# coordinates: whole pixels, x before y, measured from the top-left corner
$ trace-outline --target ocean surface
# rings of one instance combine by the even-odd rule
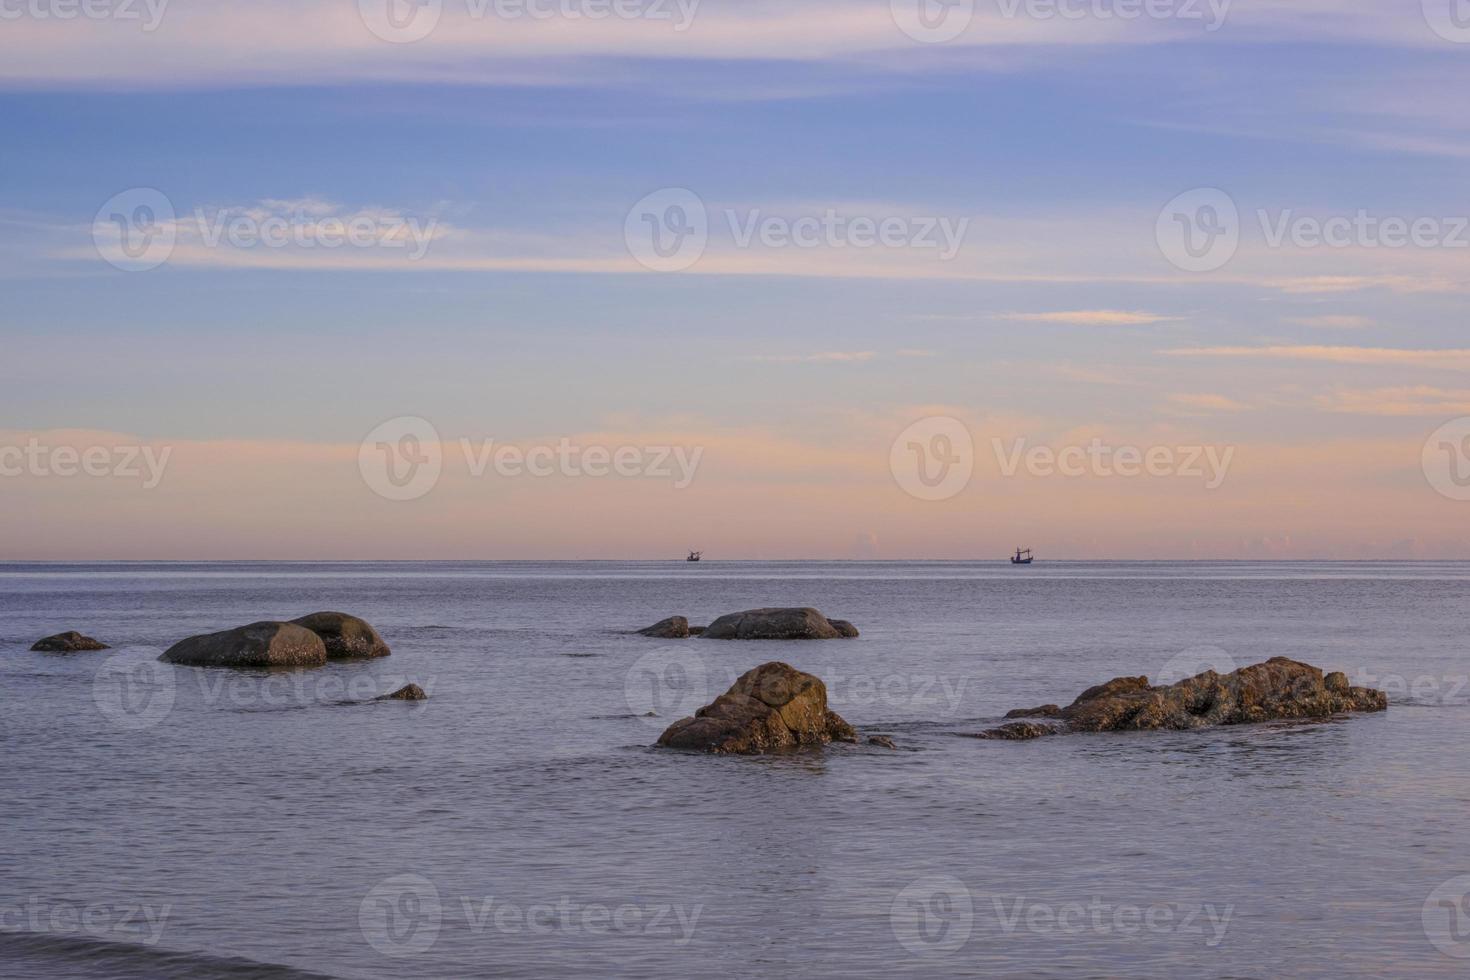
[[[9,977],[1102,977],[1463,977],[1470,973],[1470,565],[1453,563],[804,563],[727,563],[212,563],[0,564],[0,974]],[[1068,701],[1087,686],[1124,673],[1166,680],[1279,656],[1298,658],[1390,692],[1388,712],[1306,724],[1271,724],[1186,733],[1082,734],[1017,744],[966,739],[1013,707]],[[661,728],[724,690],[743,670],[780,659],[825,679],[833,707],[866,735],[891,735],[897,750],[862,744],[778,757],[720,759],[653,749]],[[394,651],[382,660],[279,674],[158,665],[161,649],[188,635],[320,610],[350,611],[375,623]],[[762,605],[813,605],[862,629],[854,641],[739,643],[646,639],[627,632],[675,613],[701,624],[722,613]],[[78,628],[116,649],[63,656],[28,652],[37,637]],[[371,702],[409,680],[429,690],[424,703]]]

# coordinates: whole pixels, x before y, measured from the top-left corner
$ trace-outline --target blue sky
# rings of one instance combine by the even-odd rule
[[[974,432],[1058,442],[1103,429],[1121,439],[1226,442],[1272,466],[1341,443],[1350,505],[1308,516],[1286,505],[1321,488],[1288,480],[1241,487],[1251,514],[1199,549],[1227,556],[1290,537],[1286,553],[1349,555],[1470,547],[1435,530],[1461,513],[1428,493],[1418,460],[1428,432],[1470,409],[1463,336],[1469,248],[1266,248],[1255,212],[1452,219],[1470,211],[1463,189],[1470,113],[1463,102],[1470,46],[1439,37],[1415,2],[1237,0],[1214,32],[1176,19],[1117,22],[1086,6],[1073,22],[1004,15],[999,0],[979,0],[972,28],[951,43],[918,43],[896,27],[889,3],[700,4],[687,33],[654,23],[470,22],[447,0],[442,24],[424,41],[393,45],[370,35],[354,3],[178,4],[152,33],[118,22],[23,17],[1,23],[0,335],[11,355],[0,369],[0,428],[13,434],[98,430],[153,441],[351,446],[384,417],[431,417],[442,432],[530,440],[593,432],[738,436],[745,453],[768,444],[873,456],[882,491],[845,489],[844,525],[808,549],[845,555],[850,536],[884,524],[884,554],[935,553],[934,508],[904,523],[911,500],[888,497],[887,441],[911,419],[938,412],[964,418]],[[187,237],[158,269],[126,272],[104,261],[93,241],[99,207],[136,187],[160,190],[183,222],[204,213],[415,217],[442,231],[419,261],[369,248],[333,252],[210,247]],[[829,209],[850,216],[967,222],[954,260],[913,249],[739,248],[724,212],[792,220]],[[623,230],[631,206],[660,188],[688,188],[709,208],[711,245],[691,269],[658,273],[631,262]],[[1154,238],[1164,202],[1194,188],[1223,188],[1240,208],[1242,248],[1223,268],[1198,275],[1172,266]],[[1141,526],[1139,486],[1096,487],[1135,535],[1095,545],[1108,553],[1179,549]],[[1365,530],[1361,512],[1419,504],[1432,516]],[[798,526],[808,505],[773,494],[762,514]],[[201,556],[234,555],[249,528],[222,529]],[[1075,509],[1062,492],[1027,519],[1040,529]],[[1204,497],[1175,515],[1182,529],[1220,506]],[[766,476],[773,488],[813,478],[798,465]],[[1055,542],[1082,555],[1094,548],[1075,527]],[[474,554],[530,557],[487,537]]]

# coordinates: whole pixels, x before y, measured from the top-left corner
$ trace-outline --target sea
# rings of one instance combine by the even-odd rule
[[[21,978],[918,977],[1463,977],[1470,973],[1470,564],[1288,562],[737,562],[0,563],[0,976]],[[972,739],[1013,707],[1062,703],[1111,676],[1145,674],[1157,683],[1276,657],[1294,657],[1390,694],[1386,713],[1194,731],[1068,735],[1021,743]],[[863,742],[763,757],[715,757],[656,748],[662,728],[721,694],[744,670],[778,659],[824,679],[831,707],[856,727]],[[354,613],[378,627],[393,655],[310,670],[251,672],[163,665],[158,654],[188,635],[324,610]],[[726,612],[773,605],[814,607],[859,626],[855,640],[741,642],[649,639],[633,631],[675,613],[702,624]],[[72,628],[111,644],[112,650],[64,655],[30,652],[36,638]],[[375,700],[411,681],[429,692],[426,702]]]

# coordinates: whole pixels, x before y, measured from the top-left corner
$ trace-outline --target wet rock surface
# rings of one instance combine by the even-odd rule
[[[390,655],[391,650],[374,628],[361,618],[338,612],[319,612],[291,620],[293,624],[301,626],[318,635],[322,640],[328,659],[352,659],[381,657]]]
[[[321,666],[327,662],[327,651],[321,638],[309,629],[294,623],[273,622],[265,621],[210,634],[190,637],[173,645],[158,659],[170,663],[197,666],[247,668]]]
[[[821,680],[781,662],[771,662],[752,669],[738,678],[728,691],[690,717],[674,722],[658,739],[659,746],[718,754],[761,754],[838,741],[855,742],[858,738],[850,725],[827,707],[826,687]]]
[[[1282,656],[1223,675],[1211,670],[1168,686],[1150,686],[1146,677],[1120,677],[1088,689],[1066,708],[1050,705],[1008,713],[1007,718],[1037,716],[1057,718],[1060,726],[1020,721],[979,734],[983,738],[1021,740],[1065,732],[1180,730],[1288,719],[1323,719],[1342,713],[1383,711],[1387,706],[1387,696],[1381,691],[1351,686],[1343,672],[1325,674],[1318,668]]]
[[[658,638],[687,638],[692,634],[687,618],[683,616],[671,616],[653,625],[637,631],[642,636]]]
[[[748,610],[721,616],[708,626],[703,635],[707,639],[738,640],[778,639],[829,639],[856,636],[858,631],[849,623],[840,621],[848,632],[844,632],[818,610],[808,607],[774,607]]]
[[[75,631],[67,631],[37,641],[30,649],[35,652],[69,653],[111,649],[108,645]]]

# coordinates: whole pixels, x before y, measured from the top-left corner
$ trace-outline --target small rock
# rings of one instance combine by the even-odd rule
[[[1059,717],[1062,709],[1058,705],[1049,704],[1029,709],[1015,709],[1004,714],[1006,719],[1032,717]]]
[[[891,737],[884,735],[874,735],[868,737],[867,744],[895,750],[896,746]]]
[[[640,635],[657,638],[688,638],[692,632],[686,617],[682,616],[671,616],[653,625],[637,631]]]
[[[1028,740],[1058,734],[1058,729],[1052,726],[1029,722],[1014,722],[972,736],[981,739],[1010,740]]]
[[[38,640],[30,649],[37,652],[67,653],[111,649],[108,645],[75,631],[68,631]]]
[[[829,619],[828,621],[833,628],[837,630],[841,637],[846,638],[855,638],[859,636],[859,630],[850,622],[845,620],[835,619]]]
[[[427,693],[417,684],[409,683],[395,692],[380,696],[374,700],[423,701],[428,699]]]

